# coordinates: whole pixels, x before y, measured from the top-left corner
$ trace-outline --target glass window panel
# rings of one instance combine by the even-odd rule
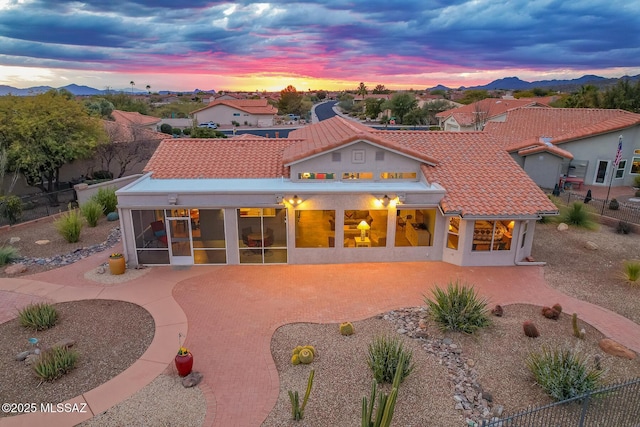
[[[301,210],[296,211],[295,234],[295,244],[297,248],[304,248],[335,247],[335,210]]]
[[[202,250],[194,249],[194,264],[226,264],[226,250]]]
[[[191,215],[193,244],[194,248],[226,248],[224,221],[224,210],[220,209],[191,209]]]
[[[136,249],[155,248],[166,248],[167,244],[164,216],[164,210],[133,210],[131,211],[135,240]]]
[[[447,248],[458,250],[459,237],[460,219],[456,217],[451,217],[448,222],[447,239]]]
[[[138,264],[150,265],[156,264],[169,265],[169,256],[168,249],[163,250],[137,250]]]
[[[640,158],[636,157],[635,156],[632,160],[631,170],[630,173],[633,174],[640,174]]]

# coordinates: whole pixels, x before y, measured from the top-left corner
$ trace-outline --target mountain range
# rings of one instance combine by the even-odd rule
[[[584,85],[591,85],[602,88],[614,85],[620,80],[626,79],[632,81],[640,81],[640,75],[632,76],[624,76],[620,78],[606,78],[594,75],[585,75],[579,78],[568,80],[545,80],[529,82],[521,80],[517,77],[508,77],[492,81],[485,85],[469,87],[462,86],[456,90],[529,90],[535,88],[542,88],[564,92],[572,92]],[[109,93],[121,93],[146,94],[147,90],[131,89],[111,89],[101,90],[86,86],[71,84],[63,87],[55,88],[48,86],[38,86],[22,89],[0,84],[0,96],[11,94],[18,96],[27,96],[42,93],[52,89],[65,89],[77,96],[84,96],[103,95]],[[454,89],[443,85],[439,85],[427,89],[427,91],[440,90],[448,91]],[[191,91],[180,91],[180,93],[195,93],[202,92],[215,93],[215,89],[205,91],[198,89]],[[154,91],[154,93],[164,94],[177,93],[176,91]]]

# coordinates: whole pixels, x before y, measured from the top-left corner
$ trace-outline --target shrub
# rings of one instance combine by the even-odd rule
[[[48,350],[41,354],[34,366],[35,374],[44,381],[52,381],[58,378],[74,369],[78,359],[78,352],[63,346],[57,346]]]
[[[636,176],[634,179],[634,186],[638,188],[640,188],[640,176]],[[638,196],[637,192],[636,195],[637,196]]]
[[[635,193],[635,197],[640,197],[640,190],[637,190]]]
[[[102,215],[105,208],[95,200],[92,199],[87,202],[81,205],[80,206],[80,210],[90,228],[91,227],[96,227],[99,219]]]
[[[92,173],[92,179],[97,180],[109,180],[113,179],[113,173],[107,170],[100,170]]]
[[[22,201],[19,197],[14,195],[3,197],[0,198],[0,215],[4,218],[8,220],[10,224],[15,224],[20,218],[22,214],[24,207]]]
[[[612,210],[618,210],[620,205],[619,206],[619,202],[614,197],[609,203],[609,209]]]
[[[103,211],[106,216],[108,213],[116,211],[117,203],[117,197],[115,194],[116,189],[113,187],[106,188],[99,188],[97,193],[93,195],[91,199],[103,206]]]
[[[56,324],[58,317],[57,310],[52,305],[45,303],[34,303],[27,306],[19,311],[18,317],[20,324],[24,327],[30,328],[37,331],[51,328]]]
[[[487,301],[479,298],[474,289],[456,281],[455,283],[449,283],[446,291],[438,287],[433,290],[434,301],[425,297],[425,301],[429,308],[432,317],[440,326],[444,330],[458,331],[468,333],[473,333],[480,328],[488,326],[490,323],[487,307]]]
[[[412,351],[404,349],[402,344],[398,338],[392,337],[381,336],[374,339],[373,343],[369,344],[368,353],[368,366],[372,369],[376,382],[380,383],[384,382],[391,383],[393,379],[402,357],[404,361],[401,374],[400,383],[410,374],[414,367],[411,363],[412,355]]]
[[[18,251],[15,247],[11,246],[2,246],[0,249],[0,266],[3,266],[9,263],[19,257]]]
[[[186,135],[190,135],[191,133],[191,128],[186,128],[182,130],[183,134]]]
[[[171,135],[172,133],[172,127],[171,125],[167,123],[163,123],[160,127],[160,132]]]
[[[527,366],[532,373],[536,381],[545,391],[548,395],[558,401],[564,400],[575,397],[594,389],[598,386],[602,371],[588,368],[584,357],[567,349],[563,350],[556,349],[552,351],[544,347],[540,353],[531,353],[526,360]]]
[[[591,230],[595,230],[599,227],[593,215],[582,202],[575,202],[568,207],[560,207],[560,215],[557,221]]]
[[[640,261],[636,260],[630,260],[624,262],[623,267],[623,275],[626,280],[631,283],[634,284],[638,282],[640,278]]]
[[[619,221],[618,226],[617,224],[616,232],[619,234],[628,234],[631,232],[631,228],[630,224],[624,221]]]
[[[82,227],[82,222],[80,212],[77,210],[70,210],[62,215],[54,221],[54,226],[67,242],[74,243],[79,241],[80,234]]]

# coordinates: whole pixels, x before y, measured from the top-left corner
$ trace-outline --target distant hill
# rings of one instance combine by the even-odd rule
[[[600,88],[604,88],[614,85],[621,79],[627,79],[633,81],[640,80],[640,75],[632,76],[624,76],[620,78],[606,78],[594,75],[586,75],[577,79],[565,80],[545,80],[530,82],[524,81],[516,77],[508,77],[492,81],[485,85],[469,87],[460,87],[459,90],[527,90],[535,88],[545,88],[558,91],[571,92],[576,90],[583,85],[592,85]],[[425,90],[430,91],[438,89],[448,90],[452,89],[442,85],[439,85]]]
[[[131,89],[109,89],[101,90],[86,86],[82,86],[74,84],[71,84],[63,87],[55,88],[48,86],[41,86],[26,88],[17,88],[6,85],[0,85],[0,96],[8,95],[10,94],[16,96],[29,96],[47,92],[52,89],[65,89],[77,96],[86,96],[103,95],[109,93],[127,93],[131,94]],[[215,90],[204,91],[199,89],[196,89],[191,92],[187,91],[169,91],[165,90],[161,91],[153,91],[160,94],[191,93],[205,92],[212,93],[216,93]],[[134,88],[133,93],[137,95],[145,94],[149,93],[147,91]]]

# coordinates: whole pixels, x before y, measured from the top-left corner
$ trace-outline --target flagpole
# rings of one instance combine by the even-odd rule
[[[619,140],[618,148],[611,173],[610,182],[608,188],[607,197],[606,195],[605,205],[603,205],[603,212],[604,210],[604,206],[608,203],[612,182],[614,176],[621,157],[621,149],[623,137],[624,136],[620,135]]]

